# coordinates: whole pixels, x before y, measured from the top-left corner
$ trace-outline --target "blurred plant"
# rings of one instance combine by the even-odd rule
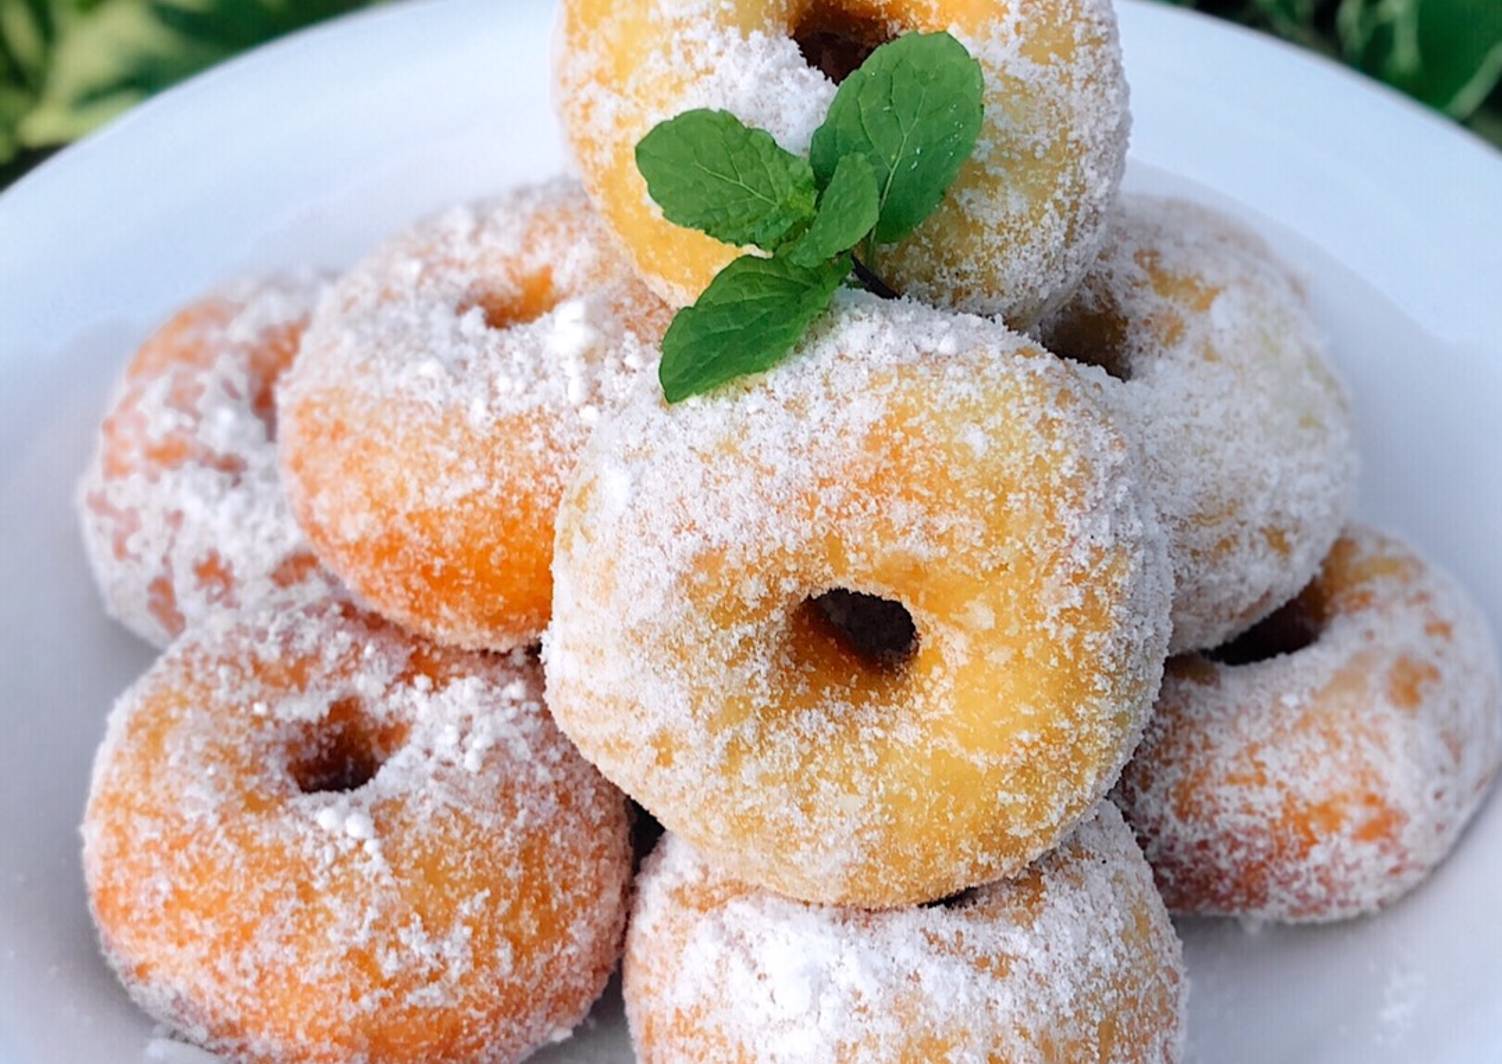
[[[0,0],[0,183],[16,175],[51,150],[68,143],[163,88],[228,57],[287,32],[366,4],[370,0]]]
[[[0,0],[0,187],[44,156],[164,87],[233,54],[288,31],[372,2],[368,0]],[[1394,86],[1502,144],[1502,0],[1163,0],[1260,28],[1339,59]]]
[[[1467,124],[1502,146],[1502,0],[1165,0],[1178,6],[1192,7],[1268,31],[1338,59]]]

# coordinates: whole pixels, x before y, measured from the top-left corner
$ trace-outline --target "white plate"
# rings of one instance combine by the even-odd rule
[[[0,746],[0,1061],[56,1063],[141,1060],[151,1032],[97,958],[84,904],[75,839],[91,754],[111,698],[149,661],[149,653],[101,615],[77,540],[69,499],[108,386],[129,351],[166,312],[201,289],[239,274],[303,263],[344,265],[396,225],[430,210],[557,170],[563,162],[547,96],[550,11],[542,3],[448,0],[389,7],[296,37],[193,81],[52,161],[0,197],[0,620],[5,740]],[[1136,119],[1131,184],[1176,189],[1225,205],[1261,228],[1304,272],[1357,401],[1365,460],[1362,515],[1407,534],[1469,582],[1494,620],[1502,619],[1502,447],[1502,156],[1391,94],[1310,56],[1195,15],[1127,2],[1121,14]],[[1379,918],[1326,929],[1247,931],[1232,922],[1184,925],[1193,982],[1191,1044],[1203,1064],[1283,1062],[1496,1062],[1502,1055],[1502,927],[1495,905],[1502,874],[1502,802],[1490,804],[1453,858],[1420,892]],[[600,1009],[593,1027],[539,1061],[629,1061],[617,1004]]]

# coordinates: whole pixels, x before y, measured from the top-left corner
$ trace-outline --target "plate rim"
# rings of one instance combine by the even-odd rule
[[[197,92],[242,75],[276,52],[314,46],[326,35],[343,35],[356,25],[423,17],[425,8],[460,5],[465,0],[407,0],[402,4],[365,7],[304,27],[230,57],[156,93],[77,140],[62,147],[0,191],[0,222],[7,208],[61,168],[79,164],[79,157],[110,146],[112,142],[155,120],[159,112],[176,107]],[[1166,0],[1113,0],[1115,8],[1132,12],[1131,18],[1161,19],[1165,24],[1189,22],[1206,32],[1240,40],[1250,47],[1266,49],[1286,61],[1327,79],[1358,95],[1378,98],[1422,127],[1474,152],[1478,163],[1492,166],[1502,178],[1502,147],[1493,146],[1473,131],[1381,81],[1335,59],[1266,32]],[[553,0],[521,0],[536,6]]]
[[[255,67],[296,50],[325,48],[324,37],[348,34],[360,23],[359,32],[371,32],[374,23],[400,19],[421,20],[429,9],[473,6],[473,0],[410,0],[407,4],[369,9],[313,26],[230,60],[163,93],[69,148],[64,149],[0,194],[0,229],[35,196],[32,186],[51,184],[51,173],[80,165],[97,170],[99,156],[115,151],[117,144],[128,141],[183,106],[197,106],[192,94],[220,92],[237,79],[247,76]],[[1403,96],[1332,61],[1265,35],[1196,12],[1133,0],[1118,0],[1124,18],[1161,19],[1180,28],[1188,22],[1219,36],[1253,42],[1255,49],[1270,48],[1299,66],[1323,70],[1326,78],[1333,70],[1338,81],[1353,87],[1361,97],[1382,98],[1384,107],[1393,103],[1446,140],[1481,150],[1481,158],[1496,174],[1502,188],[1502,156],[1475,136]],[[12,310],[0,297],[0,335]],[[22,359],[0,350],[0,363],[14,368]],[[0,467],[0,475],[10,472],[8,461]],[[1485,239],[1476,233],[1475,242]]]

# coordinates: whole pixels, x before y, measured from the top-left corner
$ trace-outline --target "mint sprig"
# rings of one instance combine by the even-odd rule
[[[767,255],[743,254],[722,270],[693,305],[679,312],[663,340],[659,379],[670,404],[710,390],[740,376],[765,371],[786,357],[853,272],[857,283],[884,297],[896,296],[877,271],[878,247],[904,239],[937,207],[974,149],[984,113],[981,68],[955,37],[938,33],[906,35],[877,49],[840,86],[806,160],[781,148],[771,136],[722,111],[692,110],[658,125],[637,145],[636,159],[650,194],[668,220],[736,246],[758,248]]]
[[[813,136],[809,159],[821,186],[831,182],[839,164],[854,153],[865,157],[874,169],[879,185],[880,216],[873,235],[878,243],[895,243],[907,237],[938,205],[975,147],[983,118],[983,80],[980,66],[949,33],[908,34],[875,51],[840,87],[823,123]]]
[[[726,243],[772,249],[814,218],[817,190],[810,162],[779,147],[769,133],[748,127],[727,111],[691,110],[654,127],[636,147],[636,161],[651,194],[669,221],[684,227],[698,229]]]
[[[789,257],[797,266],[812,267],[835,258],[860,243],[877,226],[880,209],[880,195],[874,169],[863,155],[853,154],[840,159],[819,200],[813,223],[789,251]]]
[[[711,389],[743,375],[764,371],[784,359],[814,320],[825,312],[833,295],[850,270],[849,256],[805,268],[782,256],[767,258],[747,254],[734,260],[718,274],[693,306],[683,309],[675,317],[663,341],[663,358],[658,377],[670,404]]]

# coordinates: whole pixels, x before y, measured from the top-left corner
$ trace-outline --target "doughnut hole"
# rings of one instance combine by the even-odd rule
[[[1211,657],[1201,653],[1171,660],[1153,720],[1117,791],[1117,799],[1137,832],[1170,908],[1188,914],[1250,915],[1289,922],[1327,921],[1375,911],[1413,889],[1445,857],[1495,776],[1502,728],[1497,726],[1497,664],[1489,633],[1460,588],[1400,542],[1366,528],[1349,528],[1328,555],[1315,582],[1276,614]],[[1318,651],[1300,654],[1287,649],[1314,634]],[[1252,670],[1233,667],[1260,656],[1266,665]]]
[[[182,309],[141,346],[126,370],[126,382],[135,383],[172,373],[171,404],[183,413],[192,414],[204,387],[200,377],[187,375],[186,371],[207,371],[223,356],[222,333],[243,308],[239,302],[222,297],[209,297]],[[254,414],[272,430],[274,426],[275,386],[278,378],[295,357],[304,328],[303,320],[273,324],[261,330],[247,354],[248,395]]]
[[[841,717],[853,720],[868,712],[884,712],[883,707],[905,702],[922,683],[920,636],[909,610],[895,600],[838,586],[803,599],[790,611],[784,631],[779,672],[789,691],[787,706],[790,712],[800,712],[824,705],[842,706]]]
[[[635,146],[662,117],[696,107],[736,109],[736,91],[721,73],[730,70],[758,83],[756,113],[741,113],[742,119],[777,132],[784,143],[805,144],[823,117],[828,93],[878,47],[900,33],[949,31],[971,47],[984,72],[985,131],[950,195],[914,233],[882,254],[882,276],[896,291],[933,305],[992,315],[1026,329],[1073,288],[1094,250],[1123,167],[1127,118],[1112,7],[1096,0],[1041,0],[1000,8],[990,0],[949,0],[903,5],[876,0],[662,4],[652,0],[567,0],[562,6],[556,76],[564,130],[592,199],[617,231],[647,283],[673,305],[690,305],[737,250],[668,221],[653,203],[635,166]]]
[[[1172,653],[1203,652],[1231,641],[1305,587],[1352,505],[1356,465],[1347,398],[1326,362],[1326,345],[1299,283],[1259,239],[1231,219],[1190,202],[1125,196],[1103,251],[1076,293],[1037,330],[1044,345],[1064,357],[1103,368],[1132,387],[1098,379],[1105,395],[1138,429],[1176,573]]]
[[[107,957],[151,1014],[230,1060],[368,1060],[402,1064],[518,1059],[579,1020],[604,984],[618,954],[629,865],[624,801],[572,751],[539,703],[543,680],[537,663],[426,646],[340,603],[320,603],[267,621],[292,631],[268,640],[265,626],[192,631],[131,690],[129,709],[113,718],[85,814],[85,870]],[[367,773],[369,786],[356,800],[369,816],[380,858],[346,832],[326,833],[297,791],[341,791]],[[482,719],[474,710],[494,706],[496,737],[476,764],[459,766],[445,750],[463,748]],[[324,700],[321,718],[309,721],[283,701]],[[266,713],[245,710],[252,698],[266,702]],[[457,730],[458,748],[442,740]]]
[[[462,315],[478,307],[489,329],[503,330],[532,322],[544,316],[558,304],[560,297],[554,286],[551,270],[539,270],[535,272],[521,274],[513,278],[504,290],[482,284],[475,286],[459,304],[458,311]]]
[[[244,471],[243,457],[219,452],[204,442],[199,425],[211,397],[208,388],[229,386],[213,376],[224,355],[225,334],[242,305],[225,299],[209,298],[184,308],[142,345],[125,370],[123,395],[101,424],[105,475],[110,478],[153,476],[190,464],[201,464],[236,477]],[[248,399],[253,415],[266,426],[268,439],[275,440],[275,384],[295,356],[303,330],[302,320],[265,328],[245,353],[245,384],[250,394],[233,398]],[[162,402],[177,418],[165,431],[163,417],[151,407]],[[166,381],[165,397],[150,390],[154,383]]]
[[[1126,317],[1113,301],[1107,305],[1094,305],[1074,313],[1062,315],[1047,327],[1043,339],[1049,349],[1059,356],[1081,364],[1098,367],[1116,380],[1129,381],[1133,374],[1127,347],[1128,328]]]
[[[750,403],[718,402],[665,419],[654,396],[640,391],[603,423],[559,513],[559,600],[550,631],[550,706],[566,731],[664,822],[734,875],[786,895],[873,908],[912,906],[1015,873],[1053,845],[1106,788],[1148,703],[1163,649],[1143,642],[1149,633],[1166,640],[1167,577],[1160,543],[1145,536],[1071,546],[1070,514],[1095,505],[1108,442],[1116,463],[1132,453],[1066,366],[987,323],[860,299],[833,326],[853,331],[812,352]],[[869,598],[891,619],[885,648],[911,655],[899,668],[874,667],[836,621]],[[891,314],[927,316],[958,333],[952,356],[925,358],[921,346],[865,340]],[[688,476],[638,475],[688,453],[704,466],[712,492],[688,489]],[[801,454],[799,473],[762,473],[762,441]],[[609,492],[617,461],[634,485],[621,506]],[[847,417],[842,399],[862,393],[859,415]]]
[[[919,635],[911,613],[899,602],[866,593],[836,588],[805,600],[799,609],[806,614],[806,628],[817,636],[834,642],[843,653],[868,669],[890,671],[898,670],[913,660],[918,651]]]
[[[350,698],[335,702],[324,719],[306,727],[294,744],[288,770],[302,793],[345,793],[358,790],[373,779],[381,767],[405,740],[406,728],[395,724],[380,725],[368,715],[358,700]]]
[[[580,191],[561,182],[528,188],[459,212],[466,222],[419,224],[350,272],[335,290],[341,294],[317,315],[282,392],[284,430],[278,443],[284,484],[297,520],[323,562],[376,611],[438,642],[475,649],[508,650],[536,643],[550,616],[552,549],[556,503],[596,415],[655,354],[671,318],[616,255]],[[413,360],[432,351],[445,370],[432,378],[411,374]],[[367,330],[382,341],[352,346],[341,341],[350,329]],[[422,263],[421,276],[409,285],[404,270],[413,261]]]
[[[791,35],[808,65],[822,73],[837,85],[862,65],[878,47],[895,39],[891,27],[871,11],[846,9],[836,5],[809,5],[795,23]]]
[[[1231,666],[1248,665],[1301,651],[1315,643],[1328,621],[1328,605],[1317,583],[1311,584],[1292,600],[1229,642],[1205,653],[1210,660]]]
[[[1169,268],[1157,251],[1141,250],[1132,259],[1147,281],[1148,290],[1161,305],[1150,314],[1123,306],[1117,291],[1106,286],[1087,284],[1076,300],[1044,324],[1040,332],[1045,344],[1058,355],[1083,364],[1099,367],[1116,379],[1126,381],[1135,377],[1132,361],[1133,336],[1137,347],[1151,355],[1174,349],[1183,342],[1193,320],[1204,320],[1224,287],[1211,284],[1187,270]],[[1202,356],[1208,361],[1220,360],[1213,350]]]

